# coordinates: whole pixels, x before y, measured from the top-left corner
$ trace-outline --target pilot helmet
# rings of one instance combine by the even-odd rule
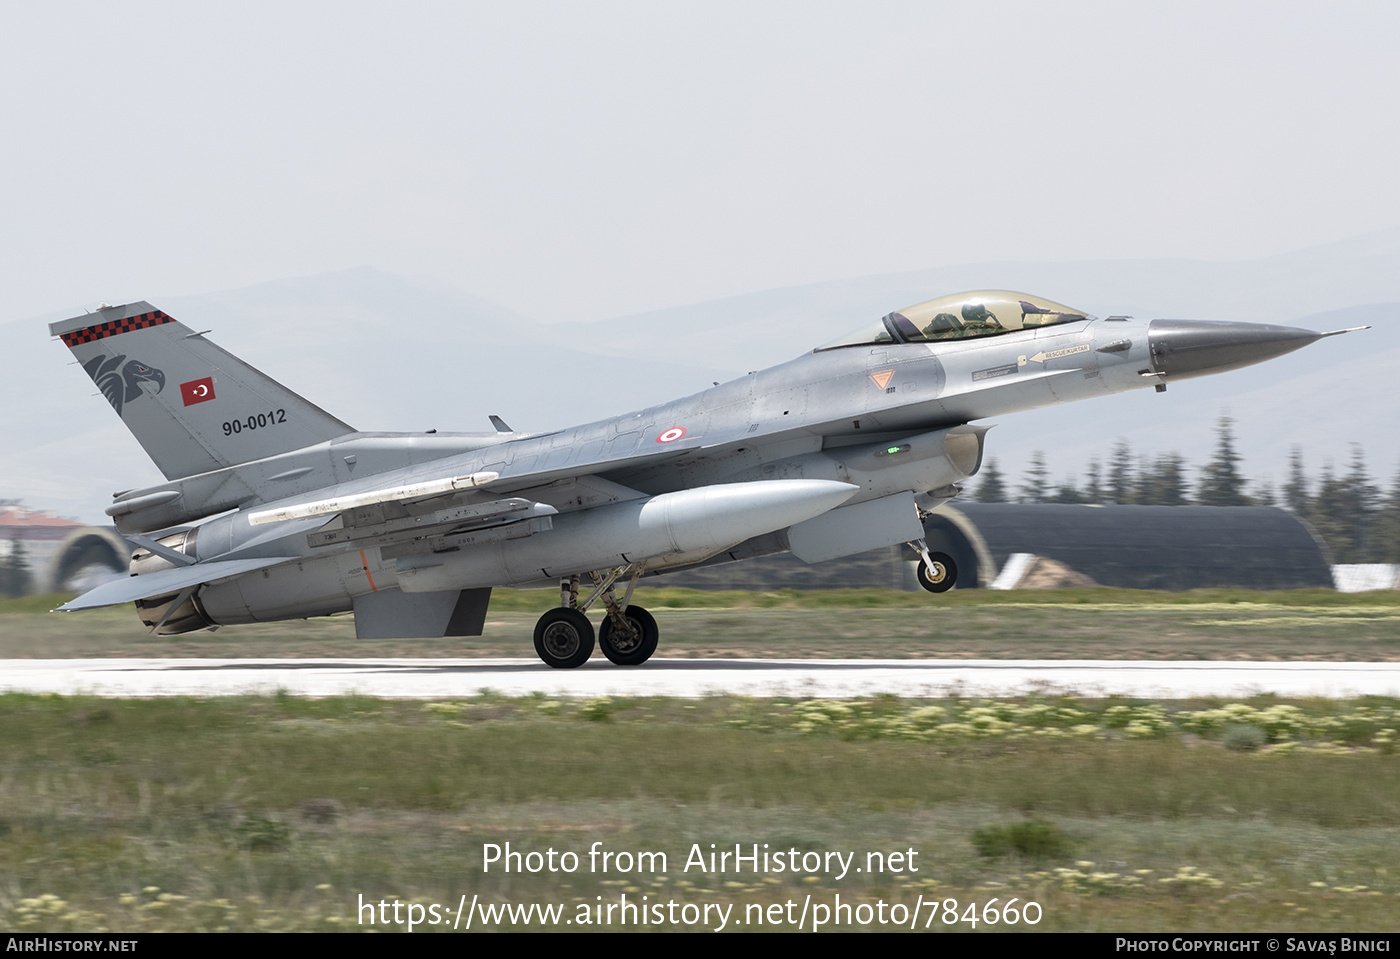
[[[982,302],[964,304],[961,311],[963,319],[967,324],[988,325],[999,325],[995,315],[990,313]]]

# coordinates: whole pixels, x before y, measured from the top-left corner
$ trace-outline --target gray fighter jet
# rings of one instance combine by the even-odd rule
[[[561,431],[531,435],[512,431],[493,415],[494,433],[360,433],[145,302],[113,307],[51,325],[169,481],[117,494],[107,512],[132,544],[131,577],[103,585],[60,607],[66,611],[134,601],[141,619],[157,634],[353,611],[358,637],[480,636],[492,587],[559,588],[561,604],[540,617],[533,636],[537,653],[550,667],[578,667],[592,655],[596,633],[585,613],[597,603],[606,610],[595,639],[618,666],[643,664],[658,646],[657,622],[629,598],[642,575],[787,551],[810,564],[904,542],[917,551],[922,585],[940,592],[957,581],[953,561],[926,548],[922,521],[980,469],[987,417],[1171,382],[1254,364],[1331,336],[1285,326],[1113,316],[1101,319],[1039,297],[999,290],[945,296],[900,310],[786,363],[666,404]]]

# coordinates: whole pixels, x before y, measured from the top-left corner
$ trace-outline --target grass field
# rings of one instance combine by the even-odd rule
[[[838,927],[882,929],[873,910],[901,906],[920,928],[969,930],[968,905],[1040,909],[1036,930],[1392,931],[1400,914],[1400,759],[1393,753],[1400,702],[1132,702],[1043,698],[1015,702],[866,700],[844,702],[731,698],[559,701],[492,697],[435,703],[288,697],[139,701],[10,694],[0,704],[0,928],[11,930],[321,930],[365,928],[361,901],[456,907],[475,898],[482,908],[537,903],[563,908],[558,926],[606,902],[731,906],[727,928],[752,929],[759,915],[819,918],[821,905],[867,906]],[[905,854],[893,868],[838,876],[836,864],[782,873],[685,868],[694,847],[707,856],[713,848],[855,854],[854,865],[891,864],[866,854]],[[483,871],[488,846],[520,852],[573,852],[581,858],[575,872]],[[665,853],[667,868],[591,871],[592,844],[611,853]],[[480,912],[473,929],[539,927]]]
[[[475,900],[473,928],[573,928],[608,903],[621,929],[620,904],[663,906],[661,929],[809,929],[826,912],[827,928],[891,930],[884,917],[924,930],[1387,931],[1400,926],[1400,702],[1377,699],[1349,702],[1148,702],[1051,698],[1005,701],[667,699],[515,700],[490,695],[433,703],[351,698],[312,700],[288,696],[144,701],[8,694],[0,708],[0,930],[327,930],[368,928],[362,903],[401,904],[398,924],[373,909],[376,930],[443,931],[442,919]],[[1400,658],[1400,594],[1080,591],[924,594],[871,591],[761,594],[639,590],[663,627],[661,656],[1372,660]],[[128,608],[49,615],[55,597],[0,603],[0,658],[131,656],[530,656],[533,621],[555,596],[502,590],[494,596],[486,636],[466,640],[356,641],[348,616],[152,638]],[[818,869],[776,872],[698,870],[689,858],[712,847],[820,856]],[[484,871],[489,847],[579,856],[575,872]],[[587,854],[630,853],[630,868],[593,871]],[[494,910],[534,904],[563,911],[512,920]],[[666,868],[639,868],[639,853],[666,854]],[[985,924],[1012,900],[1017,923]],[[826,854],[852,855],[843,877]]]
[[[1279,592],[1215,590],[1174,593],[1107,589],[999,592],[983,590],[955,591],[940,596],[885,590],[755,593],[639,588],[635,602],[654,611],[661,628],[660,657],[866,658],[1173,659],[1400,661],[1400,591],[1342,595],[1330,590]],[[357,641],[351,616],[223,628],[171,637],[149,636],[129,606],[67,614],[46,612],[68,597],[41,597],[0,602],[0,658],[134,657],[533,656],[532,633],[536,617],[558,600],[552,591],[496,590],[483,637],[461,639]]]

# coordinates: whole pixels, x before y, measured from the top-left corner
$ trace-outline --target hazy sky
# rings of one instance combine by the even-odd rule
[[[1399,224],[1400,5],[1389,3],[869,3],[762,2],[524,3],[5,3],[0,4],[0,272],[8,320],[77,306],[213,290],[359,265],[439,278],[542,320],[595,319],[766,288],[976,260],[1147,257],[1251,259]]]

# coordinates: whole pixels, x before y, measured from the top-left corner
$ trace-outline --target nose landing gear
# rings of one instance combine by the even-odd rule
[[[915,575],[920,586],[930,592],[939,593],[949,590],[955,585],[957,578],[957,566],[951,557],[943,553],[930,553],[925,540],[921,539],[907,544],[921,555]]]

